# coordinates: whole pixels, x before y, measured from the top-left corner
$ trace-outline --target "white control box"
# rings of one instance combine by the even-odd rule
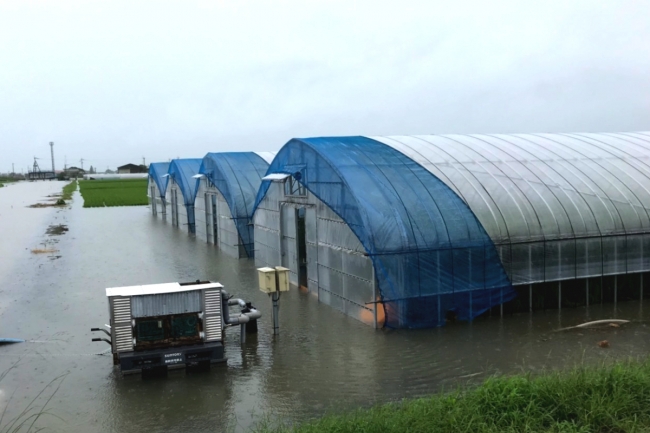
[[[262,292],[267,293],[272,293],[276,292],[277,288],[276,283],[276,270],[272,268],[268,267],[257,268],[258,272],[259,282],[259,288]]]
[[[289,269],[281,266],[276,266],[275,269],[277,276],[277,287],[280,292],[289,291]]]

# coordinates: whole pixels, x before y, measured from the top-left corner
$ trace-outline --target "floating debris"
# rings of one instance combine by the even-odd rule
[[[57,224],[59,225],[50,225],[46,231],[46,234],[52,236],[65,234],[65,232],[69,231],[68,227],[67,226],[62,224]]]
[[[58,252],[59,250],[52,248],[35,248],[37,249],[33,249],[30,251],[34,254],[49,254]]]
[[[602,340],[597,343],[600,348],[608,348],[610,347],[610,343],[606,340]]]

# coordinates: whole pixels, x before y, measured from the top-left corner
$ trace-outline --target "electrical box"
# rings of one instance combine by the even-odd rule
[[[272,268],[268,267],[261,267],[263,268],[258,268],[259,288],[262,292],[267,293],[272,293],[276,292],[276,270]]]
[[[279,292],[289,291],[289,269],[281,266],[276,266],[275,269],[277,276],[277,282]]]

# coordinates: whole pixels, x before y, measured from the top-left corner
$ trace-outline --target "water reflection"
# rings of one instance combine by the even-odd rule
[[[151,216],[147,208],[83,209],[78,197],[71,208],[58,213],[49,209],[29,209],[42,214],[0,213],[3,225],[22,227],[8,235],[21,249],[41,240],[49,223],[63,221],[71,230],[57,239],[61,257],[55,260],[29,254],[5,255],[0,274],[0,304],[6,306],[0,317],[1,334],[40,342],[0,348],[0,372],[18,360],[20,365],[0,384],[2,395],[16,393],[7,415],[15,415],[52,377],[70,371],[50,408],[66,422],[49,421],[54,430],[70,432],[203,431],[246,430],[261,414],[270,412],[286,420],[301,420],[333,409],[343,409],[428,394],[464,383],[478,383],[490,374],[568,367],[573,364],[648,353],[650,342],[643,305],[627,303],[505,317],[482,318],[471,324],[457,322],[443,329],[376,331],[319,303],[314,296],[294,291],[281,296],[281,334],[275,338],[270,331],[270,298],[257,290],[257,276],[252,260],[236,260],[219,253],[213,246],[187,236],[185,232]],[[205,373],[170,372],[166,379],[144,380],[138,376],[123,377],[114,370],[109,356],[92,355],[106,350],[107,346],[91,342],[90,327],[102,325],[108,319],[104,287],[204,279],[222,282],[231,294],[252,301],[263,313],[258,333],[241,346],[236,328],[228,332],[226,342],[227,365]],[[555,332],[559,328],[587,321],[614,317],[631,319],[636,322],[621,328]],[[28,184],[20,194],[44,195],[46,184]],[[612,348],[600,349],[595,343],[607,338]],[[0,190],[0,207],[11,201],[9,197]]]

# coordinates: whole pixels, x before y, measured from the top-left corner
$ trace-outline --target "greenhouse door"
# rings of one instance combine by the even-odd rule
[[[178,217],[178,202],[177,191],[174,187],[172,190],[171,202],[172,210],[171,208],[172,214],[172,225],[177,227],[179,226]]]
[[[297,254],[298,266],[297,265],[298,273],[298,285],[307,288],[308,286],[307,257],[306,230],[305,222],[306,218],[306,211],[304,207],[302,207],[295,210]]]
[[[150,191],[151,203],[152,211],[153,215],[157,215],[157,206],[156,199],[157,197],[155,193],[156,188],[153,186],[151,186]]]
[[[204,193],[204,201],[206,232],[206,242],[211,243],[212,241],[212,217],[211,210],[212,212],[211,201],[211,195],[208,193]]]
[[[211,213],[212,217],[211,224],[212,222],[213,243],[218,246],[218,225],[217,202],[217,197],[214,193],[211,196]]]

